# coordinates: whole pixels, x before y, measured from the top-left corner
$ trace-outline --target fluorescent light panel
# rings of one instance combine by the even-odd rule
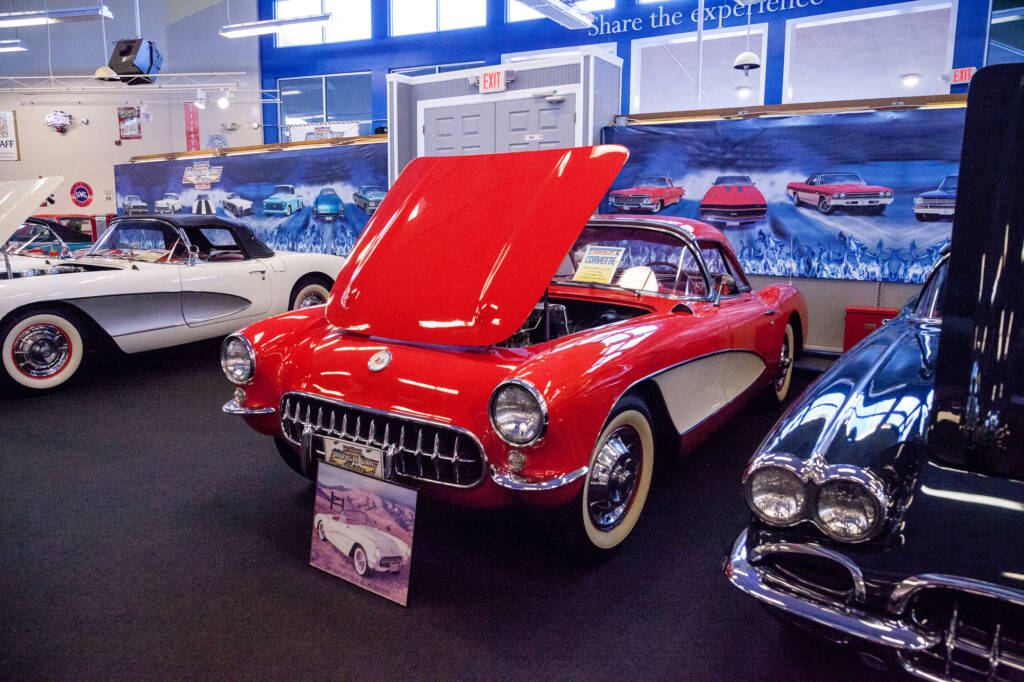
[[[5,13],[0,13],[0,28],[9,28],[23,26],[43,25],[69,21],[87,20],[104,18],[113,20],[113,16],[106,4],[97,6],[63,9],[35,10]]]
[[[548,18],[569,29],[586,29],[592,27],[594,19],[592,14],[585,12],[562,0],[520,0],[520,2]]]
[[[27,49],[21,39],[11,39],[9,40],[0,40],[0,52],[5,52],[26,51]]]
[[[298,26],[322,26],[329,22],[332,14],[328,12],[319,14],[282,19],[264,20],[226,25],[221,28],[220,35],[231,38],[245,37],[275,33],[283,29]]]

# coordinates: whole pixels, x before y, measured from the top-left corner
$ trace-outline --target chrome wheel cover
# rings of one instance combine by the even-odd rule
[[[319,291],[310,291],[300,298],[296,307],[298,309],[319,305],[326,303],[326,299]]]
[[[784,386],[792,365],[793,360],[791,347],[788,334],[784,334],[777,374],[774,384],[776,391],[780,391]]]
[[[367,557],[364,550],[361,548],[357,548],[353,554],[353,562],[356,572],[360,575],[364,575],[367,570]]]
[[[21,331],[14,341],[12,349],[12,358],[18,369],[27,376],[35,378],[45,378],[57,374],[67,366],[72,351],[70,339],[57,325],[43,323],[31,326]]]
[[[632,426],[624,425],[615,429],[601,446],[588,476],[587,494],[585,502],[588,515],[595,528],[603,532],[610,531],[622,522],[634,501],[641,477],[643,464],[643,446],[639,433]]]

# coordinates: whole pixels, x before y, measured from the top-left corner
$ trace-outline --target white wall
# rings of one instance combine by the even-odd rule
[[[87,75],[108,61],[114,41],[135,36],[134,3],[130,0],[105,0],[115,19],[106,22],[107,45],[103,43],[99,20],[50,25],[48,42],[47,27],[21,27],[16,32],[29,49],[25,52],[0,53],[0,110],[16,111],[21,162],[0,161],[0,180],[63,174],[66,184],[56,192],[52,212],[105,214],[115,212],[113,165],[128,162],[132,156],[185,150],[184,102],[195,98],[195,91],[146,90],[120,84],[99,92],[74,92],[10,91],[16,85],[5,79],[23,76],[70,75]],[[230,147],[262,143],[262,132],[250,125],[261,120],[259,97],[259,55],[257,38],[226,39],[217,32],[227,22],[226,3],[203,0],[140,0],[142,36],[154,41],[165,58],[161,73],[245,72],[230,108],[221,111],[213,102],[220,92],[207,91],[211,104],[199,114],[201,144],[205,146],[209,134],[224,134]],[[142,139],[118,141],[117,106],[138,106],[145,103],[153,120],[142,122]],[[69,195],[70,186],[81,179],[94,189],[93,203],[85,209],[75,207]],[[256,0],[236,0],[230,4],[232,23],[257,19]],[[73,117],[73,126],[63,135],[43,125],[44,116],[59,108]],[[89,4],[83,0],[48,0],[49,8],[78,7]],[[90,79],[74,83],[76,88],[104,85]],[[16,37],[13,29],[0,30],[0,39]],[[224,131],[221,124],[237,123],[236,131]],[[29,8],[25,3],[17,3],[17,11]],[[10,11],[6,5],[0,5],[0,12]]]

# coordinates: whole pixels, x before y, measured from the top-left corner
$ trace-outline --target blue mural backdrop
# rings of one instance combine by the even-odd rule
[[[248,223],[260,238],[274,249],[347,255],[370,219],[362,204],[352,199],[361,186],[387,187],[387,145],[378,143],[230,156],[115,165],[116,196],[119,216],[126,213],[126,198],[134,195],[146,205],[137,212],[210,213]],[[137,206],[137,202],[129,201],[128,206]]]
[[[686,191],[683,199],[664,208],[662,214],[698,218],[702,210],[731,200],[742,206],[764,205],[744,217],[721,214],[713,222],[731,242],[747,273],[763,275],[921,283],[951,237],[952,206],[955,200],[955,177],[938,189],[946,178],[957,174],[963,134],[964,108],[813,115],[604,128],[603,141],[625,145],[631,157],[615,182],[611,191],[631,189],[643,178],[667,178]],[[834,197],[819,210],[818,193],[857,195],[856,186],[829,189],[797,186],[815,173],[856,173],[881,199],[877,205],[841,206],[842,199]],[[722,186],[708,193],[721,176],[746,176],[754,188],[735,178],[726,195]],[[601,210],[612,214],[615,210],[607,196]],[[747,192],[741,202],[736,187]],[[797,206],[792,195],[799,190]],[[634,193],[646,193],[641,186]]]

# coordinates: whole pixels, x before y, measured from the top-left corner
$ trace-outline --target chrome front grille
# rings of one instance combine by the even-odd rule
[[[308,430],[311,436],[332,438],[393,453],[393,470],[400,477],[462,488],[472,488],[482,481],[486,471],[486,459],[481,445],[471,433],[462,429],[406,416],[343,403],[301,393],[287,393],[281,400],[280,420],[283,436],[301,447],[303,434]]]
[[[866,198],[875,199],[883,197],[882,193],[876,192],[845,192],[845,198],[855,198],[853,199]]]
[[[901,659],[907,670],[922,677],[951,680],[1024,680],[1024,605],[989,596],[948,588],[926,588],[920,590],[912,597],[905,616],[924,629],[941,634],[942,643],[930,649],[917,652],[901,652]]]
[[[922,206],[930,208],[955,208],[956,201],[955,199],[925,198],[923,202]]]

